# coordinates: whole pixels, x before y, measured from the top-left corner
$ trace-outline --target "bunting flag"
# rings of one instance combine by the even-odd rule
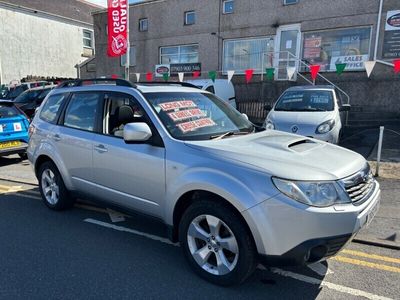
[[[245,73],[246,83],[249,84],[253,76],[254,72],[254,70],[252,69],[247,69],[246,71],[245,69]]]
[[[168,81],[170,76],[169,73],[164,73],[162,74],[164,81]]]
[[[320,65],[312,65],[308,68],[310,68],[311,77],[313,81],[315,81],[319,72],[320,68]]]
[[[118,77],[118,75],[114,74],[112,74],[111,77],[113,79],[117,79]]]
[[[394,66],[394,70],[395,74],[398,74],[400,71],[400,59],[397,59],[393,61]]]
[[[193,74],[192,78],[193,77],[195,79],[199,77],[200,77],[201,72],[199,71],[194,71]]]
[[[208,74],[210,79],[214,82],[215,82],[217,76],[217,72],[215,71],[210,71]]]
[[[179,72],[178,75],[180,83],[181,82],[183,82],[184,78],[184,73],[183,72]]]
[[[337,63],[336,66],[336,71],[338,75],[341,75],[345,69],[347,65],[346,63]]]
[[[227,70],[228,82],[231,82],[232,79],[234,74],[235,74],[235,71],[233,70],[229,70],[228,72]]]
[[[135,73],[136,77],[136,81],[139,82],[140,80],[140,75],[142,74],[138,73]]]
[[[266,78],[269,80],[273,80],[275,75],[275,68],[266,68]]]
[[[146,80],[148,81],[152,81],[153,79],[153,73],[149,72],[147,73],[146,74]]]
[[[293,77],[296,71],[296,67],[287,67],[287,70],[288,80],[292,80]]]
[[[365,61],[364,63],[364,67],[365,67],[368,78],[369,78],[375,66],[376,62],[377,61]]]

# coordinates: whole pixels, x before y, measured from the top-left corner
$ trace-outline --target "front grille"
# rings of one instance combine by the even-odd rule
[[[373,192],[375,187],[375,180],[368,164],[366,167],[357,173],[343,180],[343,182],[345,189],[348,194],[354,205],[360,205],[366,201]]]

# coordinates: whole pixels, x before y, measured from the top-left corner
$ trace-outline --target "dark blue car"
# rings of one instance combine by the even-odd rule
[[[28,145],[29,137],[28,131],[29,125],[29,119],[20,109],[15,106],[13,102],[2,100],[0,100],[0,156],[15,154],[19,154],[21,158],[26,158],[26,149]]]

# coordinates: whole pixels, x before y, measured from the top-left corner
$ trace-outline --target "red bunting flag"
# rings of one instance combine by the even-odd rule
[[[146,80],[148,81],[152,81],[153,79],[153,73],[149,72],[146,74]]]
[[[310,68],[311,76],[312,80],[316,80],[318,74],[320,69],[320,65],[312,65],[308,68]]]
[[[194,71],[193,74],[193,78],[195,79],[199,77],[200,77],[200,71]]]
[[[127,0],[108,0],[108,47],[107,52],[108,56],[113,57],[117,57],[122,55],[127,52],[128,44],[128,36],[127,32],[128,24],[128,9],[129,9]]]
[[[254,70],[252,69],[249,69],[245,70],[246,83],[248,84],[251,80],[253,76]]]
[[[114,74],[112,74],[111,77],[113,79],[117,79],[118,77],[118,75]]]
[[[394,70],[395,74],[398,74],[400,71],[400,59],[397,59],[393,61],[394,66]]]

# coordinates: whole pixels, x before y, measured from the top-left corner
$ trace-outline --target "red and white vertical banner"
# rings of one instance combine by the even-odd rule
[[[128,32],[128,11],[129,7],[128,0],[108,0],[108,48],[107,55],[113,57],[117,57],[126,54],[128,50],[129,41]]]

